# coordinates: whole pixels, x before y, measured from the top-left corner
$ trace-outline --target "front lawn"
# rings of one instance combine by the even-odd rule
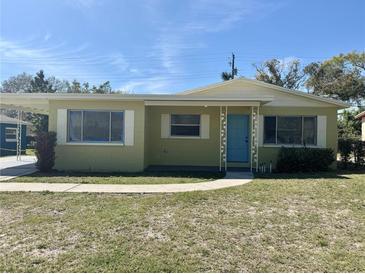
[[[135,173],[91,173],[69,172],[59,172],[55,171],[50,173],[46,173],[38,172],[30,175],[18,177],[5,182],[34,183],[63,183],[86,184],[172,184],[195,183],[214,180],[224,177],[224,173],[212,172],[202,172],[194,171],[190,172],[186,171],[176,172],[171,171],[161,172],[156,171]]]
[[[308,178],[303,177],[296,179],[292,175],[258,179],[243,186],[214,191],[148,195],[83,194],[69,193],[0,193],[0,272],[207,272],[365,272],[365,174],[330,175],[326,173]]]

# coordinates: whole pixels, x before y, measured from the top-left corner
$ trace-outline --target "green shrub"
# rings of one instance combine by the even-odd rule
[[[330,165],[335,161],[334,153],[332,149],[312,148],[302,147],[304,148],[292,148],[282,147],[279,153],[277,162],[276,171],[281,172],[289,173],[296,172],[309,172],[324,171],[328,170]]]
[[[40,171],[45,172],[52,170],[53,167],[55,162],[55,153],[56,137],[56,133],[54,132],[37,132],[35,149],[35,153],[37,158],[37,161],[36,166]]]
[[[340,154],[341,161],[343,166],[346,167],[349,161],[350,161],[352,149],[352,139],[339,139],[338,142],[338,150]]]
[[[355,164],[360,165],[361,165],[365,164],[365,141],[358,140],[354,140],[353,145],[353,152]]]
[[[338,142],[338,149],[340,154],[341,160],[341,167],[343,168],[347,168],[349,164],[349,163],[354,164],[359,166],[365,164],[365,142],[357,139],[348,138],[346,139],[339,139]],[[353,157],[353,161],[351,161],[352,156]]]

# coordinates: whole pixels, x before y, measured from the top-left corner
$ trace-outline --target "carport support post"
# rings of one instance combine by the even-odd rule
[[[17,145],[16,150],[16,156],[17,161],[19,161],[21,160],[22,144],[22,125],[21,121],[22,115],[22,111],[20,110],[18,110],[18,116],[16,136]]]
[[[227,136],[228,118],[228,106],[226,106],[225,109],[225,134],[224,138],[225,142],[225,154],[224,152],[225,158],[224,156],[225,160],[225,171],[227,171],[227,145],[228,141]]]

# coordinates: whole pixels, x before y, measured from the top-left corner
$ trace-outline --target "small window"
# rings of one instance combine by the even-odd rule
[[[200,135],[200,115],[182,115],[172,114],[171,117],[171,136],[190,136],[195,137],[193,136],[199,137]]]
[[[124,140],[124,112],[96,111],[87,110],[83,111],[75,110],[70,110],[68,117],[68,142],[117,142],[122,143]]]
[[[5,129],[5,141],[8,142],[16,142],[17,134],[17,128],[13,128],[7,127]]]

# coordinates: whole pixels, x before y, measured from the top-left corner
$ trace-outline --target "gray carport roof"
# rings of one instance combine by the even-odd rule
[[[70,101],[136,101],[143,101],[145,105],[152,106],[161,106],[165,105],[176,106],[257,106],[265,104],[273,100],[275,98],[271,96],[258,96],[227,98],[204,96],[173,95],[169,95],[121,94],[83,94],[61,93],[0,93],[0,107],[3,108],[27,111],[37,113],[48,114],[49,110],[49,102],[61,100]]]

